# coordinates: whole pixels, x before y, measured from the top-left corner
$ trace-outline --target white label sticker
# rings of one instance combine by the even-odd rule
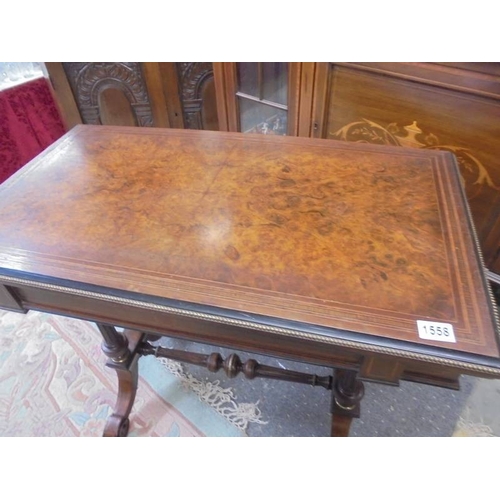
[[[454,335],[453,326],[450,324],[438,322],[434,322],[419,320],[417,320],[417,325],[419,337],[423,339],[439,341],[457,343]]]

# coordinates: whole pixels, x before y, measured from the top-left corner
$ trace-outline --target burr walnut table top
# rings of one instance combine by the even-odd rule
[[[372,339],[382,338],[494,358],[499,358],[494,312],[453,155],[445,152],[353,144],[323,140],[180,130],[93,126],[78,126],[0,187],[0,277],[90,285],[96,290],[169,300],[234,314],[241,318],[277,319],[327,330],[355,332]],[[456,343],[427,340],[418,337],[417,319],[453,325]]]

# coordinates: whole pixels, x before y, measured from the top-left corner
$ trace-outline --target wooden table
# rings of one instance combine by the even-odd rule
[[[358,417],[364,380],[397,385],[400,379],[457,389],[460,374],[500,378],[500,358],[497,318],[453,155],[446,152],[353,144],[334,141],[182,130],[92,126],[78,126],[0,187],[0,307],[23,312],[33,309],[95,321],[103,336],[103,348],[120,381],[116,409],[108,421],[104,435],[125,435],[137,385],[137,358],[142,355],[156,355],[206,365],[212,372],[223,368],[229,376],[265,376],[332,388],[332,435],[347,435],[352,417]],[[147,336],[151,334],[170,336],[331,367],[333,377],[319,377],[260,365],[256,360],[241,361],[235,354],[224,361],[218,353],[209,356],[155,347]],[[114,327],[126,327],[124,335]]]

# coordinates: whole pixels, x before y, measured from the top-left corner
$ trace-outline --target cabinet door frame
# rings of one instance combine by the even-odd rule
[[[288,87],[287,118],[288,122],[287,129],[288,135],[295,136],[309,136],[311,125],[311,108],[314,86],[316,63],[289,62]],[[236,62],[213,62],[219,125],[220,131],[239,132],[239,109],[237,94],[237,75]]]
[[[75,126],[82,123],[82,119],[68,80],[62,64],[61,62],[45,62],[44,64],[47,71],[48,77],[52,87],[54,96],[67,131],[71,129]]]

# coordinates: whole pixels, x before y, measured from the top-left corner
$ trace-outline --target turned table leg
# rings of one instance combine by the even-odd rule
[[[332,417],[331,436],[336,437],[348,437],[351,424],[353,418],[359,418],[360,414],[360,402],[364,394],[364,387],[362,382],[356,379],[357,373],[354,371],[348,370],[336,369],[332,390]]]
[[[138,361],[139,355],[137,351],[138,346],[144,337],[144,333],[128,330],[121,334],[112,326],[97,324],[103,338],[102,350],[109,358],[106,366],[112,368],[116,371],[118,379],[118,395],[113,414],[108,418],[103,435],[105,437],[122,437],[127,436],[129,427],[129,416],[133,406],[137,390],[138,378]]]

